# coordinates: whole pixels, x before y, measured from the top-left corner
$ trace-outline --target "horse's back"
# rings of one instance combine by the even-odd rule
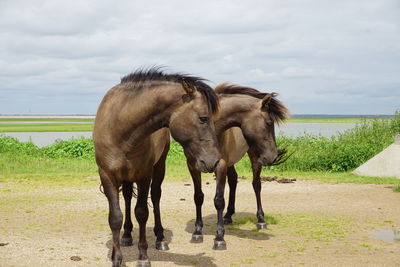
[[[220,149],[223,159],[227,162],[228,166],[231,166],[238,162],[245,155],[249,148],[247,143],[242,133],[242,130],[238,127],[232,127],[225,131],[221,136],[219,140],[220,144]]]

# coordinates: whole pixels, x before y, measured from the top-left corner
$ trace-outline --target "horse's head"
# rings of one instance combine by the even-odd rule
[[[278,95],[275,93],[266,94],[262,99],[259,99],[255,108],[247,112],[245,116],[242,117],[241,127],[243,134],[250,148],[258,158],[258,160],[262,165],[271,166],[282,158],[285,151],[277,149],[275,135],[275,124],[285,120],[288,115],[288,111],[284,105],[274,97]]]
[[[198,81],[190,83],[186,77],[181,84],[186,92],[182,95],[182,99],[178,104],[170,118],[169,127],[172,137],[183,146],[185,154],[189,159],[195,161],[196,169],[202,172],[213,172],[220,159],[220,154],[218,148],[213,119],[213,113],[217,111],[218,103],[218,99],[214,91],[204,83]]]

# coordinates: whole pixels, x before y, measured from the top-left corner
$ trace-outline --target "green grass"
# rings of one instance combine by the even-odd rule
[[[398,185],[394,187],[393,190],[395,192],[400,192],[400,185]]]
[[[268,233],[273,236],[288,237],[278,241],[277,246],[285,247],[288,253],[301,253],[316,246],[321,247],[326,246],[333,242],[343,242],[348,236],[357,227],[354,220],[350,218],[341,216],[328,216],[305,213],[290,213],[280,214],[273,213],[266,216],[268,227]],[[227,230],[238,233],[241,231],[245,232],[250,230],[260,234],[260,231],[255,228],[256,219],[254,215],[250,217],[235,217],[234,220],[235,223],[227,226]],[[268,252],[262,256],[272,258],[277,256],[277,252],[268,247]]]
[[[48,147],[40,148],[31,143],[20,142],[10,137],[0,137],[0,174],[17,179],[21,177],[35,177],[35,179],[42,176],[50,179],[54,176],[68,178],[78,176],[97,176],[97,166],[93,157],[93,145],[90,139],[76,139],[58,142]],[[295,178],[299,180],[317,180],[326,183],[360,183],[383,184],[392,184],[397,185],[399,180],[395,178],[363,177],[354,175],[349,172],[304,171],[288,170],[271,170],[266,167],[262,170],[261,176],[277,176],[281,178]],[[181,146],[173,141],[167,158],[166,167],[166,180],[191,180]],[[252,172],[247,154],[242,160],[235,165],[240,178],[244,177],[248,180],[252,180]],[[213,180],[212,174],[202,174],[203,179]]]
[[[72,131],[76,132],[83,131],[93,131],[93,123],[0,123],[0,132],[68,132]]]
[[[17,155],[9,153],[0,153],[0,167],[1,171],[0,174],[5,175],[15,174],[20,175],[28,174],[31,175],[68,175],[95,175],[97,172],[97,166],[94,160],[86,159],[56,158],[52,158],[41,156]]]
[[[394,177],[382,178],[383,177],[361,176],[355,175],[350,172],[341,172],[307,171],[273,171],[263,170],[262,175],[269,176],[276,176],[280,178],[294,178],[300,180],[314,180],[326,183],[336,184],[339,183],[347,183],[370,184],[399,184],[399,179]]]
[[[389,120],[392,118],[388,117],[378,117],[380,116],[372,117],[361,117],[357,116],[351,117],[352,116],[346,117],[307,117],[303,117],[300,115],[296,116],[294,116],[289,118],[288,122],[291,123],[360,123],[364,121],[372,121],[376,119]]]
[[[54,122],[94,122],[94,119],[86,118],[0,118],[0,123],[5,122],[32,122],[30,121],[39,122],[37,121],[45,122],[49,121]]]
[[[360,243],[360,246],[368,248],[371,248],[372,246],[372,244],[368,242],[364,242]]]
[[[330,217],[320,216],[309,214],[277,214],[273,216],[276,217],[279,222],[278,224],[279,228],[284,229],[290,231],[292,236],[296,237],[300,237],[303,242],[312,241],[327,242],[343,240],[346,234],[350,231],[353,226],[353,222],[349,218],[343,217]]]

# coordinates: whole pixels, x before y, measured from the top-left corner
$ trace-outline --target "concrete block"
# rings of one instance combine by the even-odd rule
[[[396,135],[394,144],[391,145],[356,169],[352,173],[364,176],[389,177],[393,177],[400,178],[400,135]]]

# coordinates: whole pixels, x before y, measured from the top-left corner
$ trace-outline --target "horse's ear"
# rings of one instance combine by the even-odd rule
[[[182,98],[183,102],[190,102],[194,97],[194,93],[196,88],[191,86],[191,85],[187,83],[183,78],[182,81],[182,86],[186,92],[188,94],[183,95]]]
[[[195,91],[195,88],[194,88],[187,83],[183,78],[182,81],[182,85],[184,89],[187,93],[189,95],[193,95]]]
[[[268,109],[269,104],[273,97],[277,96],[277,93],[267,93],[263,99],[262,100],[262,108],[264,109]]]
[[[262,100],[262,107],[263,109],[267,109],[268,108],[268,104],[269,104],[273,96],[274,95],[267,93],[269,94],[266,94],[264,98]]]

